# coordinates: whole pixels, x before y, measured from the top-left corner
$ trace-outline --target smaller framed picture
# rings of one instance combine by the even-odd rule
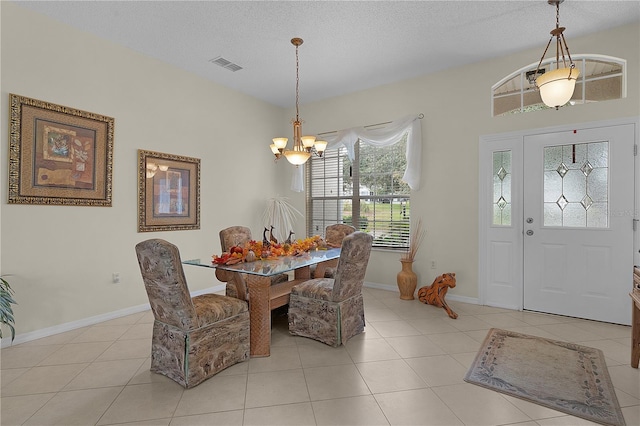
[[[143,150],[138,150],[138,232],[186,230],[200,229],[200,159],[176,155]]]

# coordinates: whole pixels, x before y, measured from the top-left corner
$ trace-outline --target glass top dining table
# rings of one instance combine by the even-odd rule
[[[250,330],[250,357],[265,357],[270,355],[271,325],[271,310],[288,304],[291,288],[295,285],[311,279],[311,265],[317,265],[315,275],[323,277],[325,267],[336,267],[340,254],[341,248],[332,248],[327,250],[313,250],[297,256],[284,256],[275,258],[261,259],[251,262],[242,262],[232,265],[214,264],[212,260],[204,261],[200,259],[184,260],[183,264],[215,269],[216,277],[221,281],[234,284],[239,298],[249,302]],[[273,276],[290,272],[293,271],[293,279],[275,283],[271,282]]]
[[[261,276],[268,277],[293,271],[323,262],[339,258],[340,256],[340,248],[333,248],[325,250],[315,250],[294,256],[285,256],[263,259],[259,259],[253,262],[240,262],[233,265],[215,264],[212,260],[206,261],[201,259],[183,260],[183,264],[205,267],[210,267],[232,272],[236,272]]]

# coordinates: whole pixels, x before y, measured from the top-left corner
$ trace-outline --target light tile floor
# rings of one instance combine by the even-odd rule
[[[401,301],[396,292],[365,288],[366,332],[351,339],[345,347],[332,348],[315,341],[288,335],[286,315],[274,315],[271,356],[237,364],[188,391],[163,376],[149,373],[152,313],[145,312],[6,348],[1,351],[1,425],[25,425],[290,425],[586,425],[590,422],[466,383],[463,378],[488,330],[495,327],[597,347],[604,352],[627,425],[640,425],[640,370],[629,367],[631,336],[628,327],[564,317],[506,310],[456,302],[450,303],[459,316],[457,320],[449,319],[443,309],[411,301]]]

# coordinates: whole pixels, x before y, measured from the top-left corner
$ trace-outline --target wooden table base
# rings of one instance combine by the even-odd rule
[[[249,295],[250,327],[250,357],[266,357],[270,356],[271,329],[271,310],[285,305],[289,303],[289,295],[292,287],[296,284],[310,279],[310,269],[308,266],[295,270],[294,280],[292,280],[271,285],[271,278],[267,276],[262,276],[250,274],[244,274],[240,277],[238,272],[232,272],[237,276],[233,279],[245,280],[247,286]]]

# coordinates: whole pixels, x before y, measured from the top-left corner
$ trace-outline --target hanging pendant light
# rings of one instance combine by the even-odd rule
[[[536,78],[535,83],[540,92],[542,100],[546,106],[558,108],[566,104],[572,97],[575,87],[576,81],[580,74],[579,70],[575,69],[575,65],[572,61],[566,41],[563,34],[565,27],[559,27],[559,5],[565,0],[548,0],[548,4],[556,6],[556,27],[550,32],[551,37],[541,58],[535,73]],[[556,70],[539,73],[542,62],[554,37],[556,38]],[[565,56],[565,51],[568,58],[568,62]]]
[[[322,141],[316,141],[316,136],[302,136],[301,121],[299,118],[299,69],[298,50],[299,46],[303,44],[302,38],[292,38],[291,43],[296,47],[296,97],[295,101],[296,111],[296,116],[293,122],[293,146],[291,150],[286,150],[288,138],[273,138],[273,143],[270,147],[277,161],[283,155],[292,164],[297,166],[303,164],[314,154],[321,158],[328,142]]]

